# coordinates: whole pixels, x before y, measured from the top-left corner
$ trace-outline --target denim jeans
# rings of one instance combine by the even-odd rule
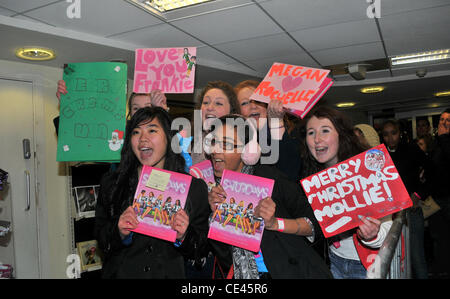
[[[330,269],[334,278],[337,279],[366,279],[366,270],[362,264],[359,260],[346,259],[338,256],[330,251],[329,254],[330,260],[331,266],[330,264]]]

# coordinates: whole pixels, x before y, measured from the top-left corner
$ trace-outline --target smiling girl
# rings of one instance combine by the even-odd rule
[[[326,265],[308,244],[306,238],[314,238],[316,231],[320,230],[311,208],[299,185],[288,180],[282,173],[272,166],[257,164],[252,165],[245,162],[245,148],[250,149],[256,133],[256,128],[245,123],[246,119],[239,115],[228,115],[220,118],[215,124],[215,130],[210,134],[214,136],[211,145],[211,158],[213,165],[215,179],[218,185],[209,192],[209,201],[211,210],[215,210],[227,197],[226,192],[220,183],[224,169],[228,170],[273,179],[275,183],[271,197],[262,198],[251,213],[254,218],[260,217],[265,222],[264,233],[262,237],[260,251],[257,255],[253,252],[212,240],[210,240],[220,266],[224,273],[234,273],[234,278],[242,279],[269,278],[331,278],[331,274]],[[239,211],[235,210],[241,220],[244,216],[244,206],[242,202]],[[239,222],[245,234],[245,224]],[[236,202],[230,199],[230,207]],[[235,215],[231,215],[227,218],[228,222]],[[258,228],[254,225],[253,231]]]
[[[101,182],[96,214],[95,234],[101,248],[106,256],[103,265],[103,277],[108,278],[185,278],[184,258],[198,258],[197,251],[200,247],[198,237],[205,234],[208,228],[208,217],[210,212],[207,200],[207,186],[202,180],[193,178],[191,184],[184,209],[180,209],[172,218],[170,225],[177,233],[177,240],[181,242],[181,246],[176,247],[174,243],[136,233],[130,232],[139,224],[135,210],[131,207],[135,191],[143,165],[146,165],[180,173],[184,173],[185,162],[182,156],[174,152],[170,145],[172,140],[176,135],[170,128],[171,120],[166,111],[159,107],[153,108],[146,107],[138,110],[127,124],[124,145],[121,152],[121,162],[115,171],[111,171],[103,177]]]
[[[238,112],[238,105],[236,95],[231,85],[222,81],[210,81],[200,94],[200,107],[202,119],[202,136],[195,136],[194,145],[198,142],[198,138],[202,137],[202,141],[209,130],[211,125],[214,120],[228,114]],[[193,152],[191,153],[192,165],[199,163],[207,159],[202,145],[202,151],[199,153]],[[209,142],[206,139],[205,142]]]
[[[306,118],[304,154],[304,178],[345,160],[368,149],[361,144],[354,132],[350,120],[341,112],[325,106],[319,106],[309,113]],[[361,279],[366,277],[366,268],[371,264],[367,258],[370,253],[381,246],[390,228],[392,221],[390,215],[381,220],[362,216],[361,220],[363,223],[358,228],[343,233],[327,240],[326,248],[329,252],[331,271],[335,278],[357,278]],[[323,250],[318,245],[315,250]]]

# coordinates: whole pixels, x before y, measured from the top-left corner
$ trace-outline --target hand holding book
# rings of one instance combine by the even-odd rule
[[[130,234],[131,230],[136,229],[136,228],[139,223],[137,216],[134,209],[130,206],[125,210],[119,218],[118,225],[119,232],[122,238],[126,237]]]
[[[222,186],[220,185],[216,185],[218,186],[212,187],[210,192],[208,192],[208,200],[212,211],[215,211],[218,206],[226,200],[227,196],[227,195]]]
[[[189,224],[189,217],[186,212],[182,209],[181,209],[174,215],[171,224],[171,228],[177,232],[176,239],[180,241],[183,241]]]
[[[277,225],[275,216],[276,205],[274,201],[273,201],[271,197],[266,197],[259,202],[255,209],[255,216],[263,218],[265,224],[265,228],[269,230],[275,230],[277,229]]]

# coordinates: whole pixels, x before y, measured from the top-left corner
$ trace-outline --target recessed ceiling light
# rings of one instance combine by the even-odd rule
[[[23,48],[17,49],[15,53],[17,57],[28,60],[39,61],[44,61],[53,59],[57,56],[53,50],[47,48],[35,47],[25,47]]]
[[[353,102],[342,102],[335,105],[340,108],[345,108],[352,107],[356,104]]]
[[[380,92],[384,90],[384,87],[382,86],[373,86],[369,87],[366,87],[361,89],[360,91],[363,93],[376,93]]]
[[[190,6],[195,5],[201,3],[212,1],[213,0],[146,0],[148,1],[143,1],[143,3],[156,9],[163,13],[164,12],[170,11],[172,10]]]
[[[434,95],[437,97],[441,97],[450,96],[450,91],[442,91],[440,92],[436,92]]]
[[[409,64],[423,63],[428,62],[450,59],[450,49],[440,49],[442,50],[437,50],[421,52],[409,54],[390,57],[391,65],[393,66]]]
[[[184,8],[192,6],[203,3],[208,2],[215,1],[213,0],[124,0],[151,13],[162,18],[166,19],[165,13],[173,11],[177,9]]]

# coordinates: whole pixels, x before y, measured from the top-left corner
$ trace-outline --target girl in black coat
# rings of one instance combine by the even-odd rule
[[[249,145],[252,133],[248,126],[236,128],[226,124],[227,119],[232,119],[238,126],[246,121],[240,115],[228,115],[220,118],[215,124],[217,125],[212,133],[212,148],[211,159],[216,180],[219,184],[224,169],[274,179],[275,183],[272,196],[261,200],[255,208],[253,216],[263,218],[265,225],[261,243],[262,260],[252,252],[219,242],[209,240],[214,252],[225,275],[232,269],[235,278],[241,279],[246,278],[254,279],[263,277],[280,278],[333,278],[324,262],[307,243],[306,237],[313,237],[320,233],[320,228],[306,199],[299,185],[290,181],[279,171],[272,167],[252,164],[251,159],[245,158],[237,149],[245,149],[245,145]],[[219,185],[212,188],[209,194],[209,201],[212,211],[226,198],[226,191]],[[253,157],[254,162],[258,161],[257,157]],[[241,118],[242,122],[236,121]]]
[[[138,224],[137,216],[131,207],[142,165],[146,165],[177,172],[184,173],[185,160],[182,156],[174,153],[171,147],[173,138],[176,132],[170,130],[171,120],[168,114],[161,108],[143,108],[137,111],[127,125],[125,139],[121,154],[121,161],[116,171],[109,173],[102,179],[96,211],[95,235],[105,256],[103,264],[103,278],[185,278],[184,258],[199,259],[198,253],[204,240],[208,227],[209,206],[207,200],[207,185],[201,180],[193,178],[191,184],[186,202],[185,208],[180,210],[174,215],[171,226],[177,233],[177,243],[173,243],[159,239],[131,232]]]

